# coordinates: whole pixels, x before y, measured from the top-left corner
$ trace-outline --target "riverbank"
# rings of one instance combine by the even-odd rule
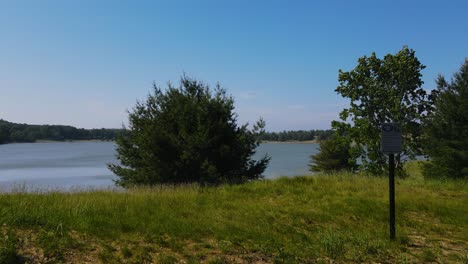
[[[76,193],[55,193],[43,194],[21,193],[0,195],[0,224],[0,262],[8,258],[34,263],[57,262],[82,263],[268,263],[345,262],[416,263],[427,262],[450,263],[465,263],[468,259],[468,207],[468,188],[466,182],[427,180],[414,176],[404,180],[397,180],[397,240],[392,242],[388,240],[388,201],[387,178],[379,178],[338,174],[331,176],[301,177],[252,182],[244,185],[201,188],[197,186],[163,187],[136,189],[125,192],[99,191]]]

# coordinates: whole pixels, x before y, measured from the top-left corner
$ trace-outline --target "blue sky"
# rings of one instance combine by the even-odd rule
[[[335,93],[338,69],[351,70],[359,57],[375,51],[378,56],[396,52],[406,44],[415,50],[418,57],[427,67],[423,72],[424,88],[434,89],[434,80],[439,73],[450,77],[468,55],[468,1],[269,1],[265,0],[207,1],[203,0],[169,1],[0,1],[0,118],[16,122],[39,124],[65,124],[88,128],[119,127],[127,118],[126,110],[150,93],[153,81],[162,87],[169,81],[176,82],[183,73],[214,85],[218,81],[236,100],[236,109],[241,123],[254,122],[260,115],[264,118],[270,131],[329,128],[331,120],[338,118],[338,113],[348,102]]]

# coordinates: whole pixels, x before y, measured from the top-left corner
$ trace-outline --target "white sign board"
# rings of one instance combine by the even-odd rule
[[[381,151],[386,154],[397,154],[401,152],[402,150],[402,140],[401,127],[396,123],[383,123],[385,124],[382,124],[381,132],[382,130],[381,137]]]

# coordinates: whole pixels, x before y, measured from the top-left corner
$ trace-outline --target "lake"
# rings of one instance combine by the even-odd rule
[[[66,190],[90,188],[110,188],[114,186],[113,180],[117,178],[107,169],[106,164],[116,162],[115,153],[115,146],[113,142],[48,142],[46,143],[25,143],[0,145],[0,191],[10,191],[14,189],[28,190],[47,189],[57,189]],[[310,174],[308,170],[309,156],[317,152],[318,144],[270,143],[265,143],[260,145],[254,158],[258,159],[267,154],[272,158],[268,167],[264,174],[266,178],[275,178],[281,176],[290,176]]]

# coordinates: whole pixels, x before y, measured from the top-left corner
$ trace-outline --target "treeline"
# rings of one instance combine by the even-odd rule
[[[0,119],[0,144],[19,142],[34,142],[38,140],[64,141],[69,140],[115,140],[117,135],[123,130],[121,129],[89,129],[77,128],[72,126],[58,125],[34,125],[13,123]],[[297,131],[267,132],[261,135],[260,140],[263,141],[278,141],[282,142],[287,141],[294,141],[325,140],[330,138],[334,132],[333,130],[299,130]]]
[[[114,140],[121,130],[122,129],[84,129],[71,126],[55,125],[37,125],[19,124],[10,122],[0,119],[0,144],[16,142],[34,142],[38,140],[51,140],[55,141],[78,140]]]
[[[325,140],[330,138],[334,134],[334,130],[300,130],[296,131],[292,131],[272,132],[265,132],[261,137],[261,141],[298,141],[321,140]]]

